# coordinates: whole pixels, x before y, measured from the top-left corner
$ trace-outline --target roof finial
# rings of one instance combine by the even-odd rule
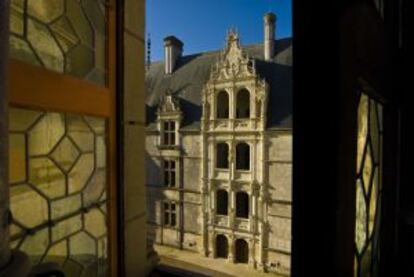
[[[147,40],[147,71],[151,70],[150,69],[151,63],[151,42],[150,33],[148,33]]]

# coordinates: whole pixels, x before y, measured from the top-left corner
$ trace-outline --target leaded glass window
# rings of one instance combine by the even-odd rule
[[[165,121],[164,124],[164,130],[163,128],[164,134],[164,145],[171,146],[175,145],[176,144],[175,139],[175,130],[176,132],[175,125],[175,121]]]
[[[174,227],[176,224],[176,204],[171,202],[164,202],[164,208],[163,206],[164,212],[164,226],[169,226]]]
[[[164,160],[164,186],[169,187],[175,187],[176,183],[176,162],[173,160]]]
[[[67,276],[107,276],[108,266],[108,251],[106,195],[107,174],[106,149],[106,119],[63,113],[47,112],[24,109],[11,108],[9,125],[10,147],[10,203],[13,219],[10,230],[12,247],[26,252],[34,265],[45,262],[55,262],[62,266]]]
[[[106,59],[106,12],[104,0],[11,0],[10,25],[10,52],[12,57],[51,70],[72,75],[78,78],[85,79],[104,85],[105,81]]]
[[[358,106],[357,162],[356,199],[356,216],[355,239],[356,254],[355,257],[355,276],[359,277],[372,276],[378,276],[379,248],[380,215],[381,199],[382,161],[383,115],[382,105],[363,93],[361,93]]]

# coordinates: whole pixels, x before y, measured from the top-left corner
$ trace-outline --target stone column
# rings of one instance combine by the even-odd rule
[[[228,261],[232,263],[234,263],[235,251],[234,238],[233,234],[232,236],[228,237],[229,246],[228,257]]]
[[[9,192],[8,185],[8,105],[7,82],[8,54],[9,17],[9,0],[4,0],[0,2],[0,272],[5,264],[9,262],[10,258],[8,223]]]

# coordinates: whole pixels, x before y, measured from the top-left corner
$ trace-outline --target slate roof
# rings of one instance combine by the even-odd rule
[[[147,91],[146,99],[147,115],[147,129],[154,129],[157,106],[162,95],[169,89],[173,91],[179,99],[184,115],[182,129],[199,129],[202,112],[201,100],[202,98],[202,88],[209,78],[211,68],[217,61],[221,51],[210,51],[181,57],[173,74],[168,75],[164,74],[164,61],[152,63],[146,77]],[[258,44],[246,46],[242,46],[243,50],[252,58],[256,60],[256,70],[259,75],[267,81],[270,86],[267,121],[267,128],[290,128],[292,123],[292,82],[291,78],[292,68],[292,42],[291,38],[281,39],[276,41],[275,46],[276,53],[273,61],[268,62],[264,61],[263,52],[263,44]]]

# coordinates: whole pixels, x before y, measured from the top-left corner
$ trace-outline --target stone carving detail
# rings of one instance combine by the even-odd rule
[[[165,95],[161,98],[160,103],[158,107],[158,113],[180,113],[181,111],[180,105],[178,100],[171,90],[168,90]]]

